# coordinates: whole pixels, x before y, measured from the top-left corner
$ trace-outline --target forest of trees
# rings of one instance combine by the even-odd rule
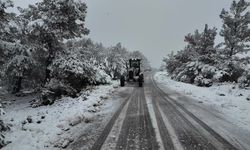
[[[24,90],[33,89],[33,92],[41,93],[33,105],[34,107],[51,104],[62,95],[76,97],[79,92],[85,87],[89,85],[96,85],[109,83],[111,79],[117,79],[126,70],[126,62],[129,57],[138,57],[143,58],[143,67],[149,67],[149,63],[142,53],[138,51],[130,52],[119,43],[114,46],[109,47],[105,47],[100,43],[96,43],[84,37],[90,32],[85,26],[85,20],[87,11],[87,7],[85,3],[81,1],[69,0],[44,0],[26,8],[18,8],[20,14],[10,13],[6,10],[10,7],[14,7],[12,0],[0,0],[0,86],[7,88],[10,93],[17,94]],[[0,131],[8,130],[0,119]],[[4,145],[3,136],[0,134],[0,146]],[[1,101],[0,99],[0,115],[3,113]]]
[[[185,36],[186,45],[184,49],[172,54],[168,55],[168,57],[163,60],[165,62],[167,70],[172,79],[183,82],[194,84],[200,86],[211,86],[215,82],[231,82],[238,83],[240,88],[250,87],[250,56],[245,54],[250,53],[250,14],[249,9],[250,3],[244,0],[237,1],[233,1],[229,10],[223,9],[221,12],[220,17],[223,23],[222,28],[219,34],[225,40],[217,45],[215,43],[215,39],[218,33],[215,27],[211,28],[207,25],[205,25],[204,30],[201,32],[197,30],[192,34],[191,33]]]
[[[68,86],[73,91],[68,91],[65,94],[73,95],[84,86],[91,85],[105,84],[109,78],[116,79],[123,73],[126,68],[126,62],[129,57],[143,57],[144,62],[144,66],[150,66],[147,60],[140,51],[130,52],[119,43],[114,46],[109,47],[105,47],[100,43],[96,43],[89,39],[83,37],[90,32],[85,26],[85,19],[87,11],[87,7],[84,2],[69,0],[63,0],[59,1],[53,0],[46,0],[29,6],[27,9],[19,8],[20,14],[9,13],[5,12],[8,7],[13,7],[13,2],[10,0],[0,0],[0,18],[1,16],[0,29],[0,79],[2,85],[7,85],[10,92],[14,94],[25,88],[35,89],[38,90],[51,88],[50,85],[55,85],[54,83],[62,84],[57,86]]]

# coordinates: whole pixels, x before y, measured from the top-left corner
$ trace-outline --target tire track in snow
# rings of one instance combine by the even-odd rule
[[[151,97],[152,95],[152,90],[149,89],[149,87],[146,87],[145,90],[145,95],[149,111],[150,116],[152,123],[153,126],[155,130],[156,138],[157,141],[159,146],[159,150],[163,150],[166,149],[170,150],[174,149],[174,146],[172,142],[171,137],[170,137],[166,127],[164,123],[161,115],[157,107],[156,107],[154,102],[152,101],[153,97]]]
[[[116,149],[132,149],[130,150],[139,149],[150,150],[159,149],[157,143],[155,134],[151,119],[150,118],[146,102],[143,88],[137,88],[136,91],[137,91],[135,96],[130,103],[129,108],[128,108],[125,120],[123,124],[121,133],[120,133]]]
[[[128,107],[129,104],[131,100],[131,98],[134,93],[135,92],[133,92],[128,100],[128,101],[122,109],[122,110],[119,116],[115,122],[109,134],[101,148],[103,150],[114,150],[118,141],[119,134],[121,131],[122,125],[125,119],[126,114]]]
[[[158,87],[152,77],[152,81],[154,86],[157,90],[161,96],[165,101],[167,104],[174,108],[177,108],[176,112],[180,114],[180,115],[183,119],[188,120],[185,122],[190,122],[188,123],[192,124],[178,109],[180,109],[184,112],[191,118],[195,121],[203,128],[208,132],[209,132],[211,136],[213,136],[216,140],[222,144],[224,148],[222,149],[237,150],[237,148],[233,145],[230,143],[220,135],[207,125],[193,114],[190,112],[185,108],[177,102],[171,98],[163,91]]]
[[[97,150],[101,149],[101,148],[109,134],[115,122],[119,116],[121,112],[125,106],[128,102],[129,100],[132,96],[134,92],[129,96],[128,95],[128,99],[127,97],[126,99],[122,104],[117,111],[113,116],[106,126],[105,127],[103,131],[96,141],[95,142],[92,147],[91,150]]]

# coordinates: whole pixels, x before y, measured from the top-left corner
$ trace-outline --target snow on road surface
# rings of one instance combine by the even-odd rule
[[[228,83],[216,84],[211,87],[200,87],[193,85],[175,81],[170,79],[167,72],[163,71],[161,72],[157,72],[154,76],[154,78],[158,84],[164,87],[167,87],[178,92],[190,97],[198,103],[208,106],[215,109],[224,114],[227,119],[234,124],[250,131],[250,125],[249,127],[250,121],[250,89],[239,89],[236,84]]]
[[[183,121],[182,119],[178,120],[174,114],[181,115],[188,120],[183,126],[189,127],[188,121],[201,129],[200,135],[204,135],[204,139],[211,141],[216,140],[217,133],[222,135],[221,138],[240,146],[245,147],[249,147],[248,133],[242,135],[246,131],[250,134],[250,130],[247,125],[250,123],[249,114],[250,102],[246,100],[250,91],[246,90],[238,89],[236,85],[228,84],[215,85],[209,88],[198,87],[193,85],[177,82],[172,80],[168,77],[166,72],[159,72],[154,75],[158,87],[166,89],[166,94],[158,95],[160,91],[152,86],[150,82],[145,83],[145,97],[142,89],[138,88],[126,87],[117,89],[118,93],[122,89],[126,91],[121,97],[128,96],[132,89],[135,95],[131,94],[131,101],[128,101],[118,118],[114,120],[114,126],[111,126],[106,138],[102,147],[104,149],[114,148],[122,144],[124,137],[129,136],[127,129],[137,129],[141,124],[131,124],[131,118],[134,112],[140,110],[145,113],[144,116],[150,117],[152,122],[152,127],[156,128],[156,137],[151,136],[161,144],[159,148],[166,147],[166,138],[167,134],[162,135],[163,130],[159,130],[165,126],[158,118],[165,115],[171,120],[163,120],[163,123],[168,122],[174,123]],[[110,85],[102,86],[97,86],[92,92],[84,91],[81,96],[76,99],[65,97],[50,106],[44,106],[36,108],[31,108],[29,102],[35,96],[16,98],[12,105],[8,105],[5,109],[7,113],[3,118],[5,122],[12,124],[11,130],[6,136],[6,141],[13,141],[3,149],[5,150],[16,149],[23,149],[27,150],[40,149],[60,149],[63,147],[74,149],[90,149],[105,126],[105,125],[120,107],[122,102],[120,98],[112,98],[112,94],[115,90],[117,82]],[[182,110],[189,110],[193,114],[210,126],[211,130],[207,130]],[[179,123],[172,126],[177,133],[171,133],[176,136],[175,141],[180,138],[179,129],[183,128]],[[224,121],[224,118],[220,118],[220,113],[236,125],[242,127],[247,130],[238,129]],[[177,100],[180,105],[177,107],[172,107],[163,104],[169,103],[175,106],[174,101],[169,100],[167,96]],[[181,93],[192,98],[193,103],[198,104],[194,107],[187,98],[181,98]],[[211,114],[216,108],[215,117]],[[187,107],[184,109],[180,109],[181,105]],[[171,90],[179,92],[179,94],[175,94]],[[138,118],[143,115],[136,113]],[[156,105],[149,104],[156,101]],[[218,132],[211,135],[211,131]],[[188,146],[180,140],[182,145]],[[209,111],[202,110],[206,107]],[[28,123],[31,117],[32,123]],[[197,132],[187,128],[190,131]],[[96,134],[90,136],[87,134]],[[214,146],[219,143],[215,142]],[[146,104],[149,110],[147,111]],[[133,103],[140,103],[140,105]],[[156,111],[158,109],[163,111]]]
[[[118,85],[118,82],[114,81],[111,85],[104,85],[95,87],[91,92],[87,91],[83,92],[81,96],[77,98],[73,99],[74,98],[65,97],[60,100],[56,101],[53,105],[49,106],[43,106],[36,108],[31,108],[29,102],[35,96],[31,96],[22,98],[16,98],[14,103],[10,105],[5,108],[6,113],[3,117],[4,121],[11,124],[11,130],[6,136],[6,141],[10,141],[12,142],[2,149],[9,150],[20,149],[24,150],[45,149],[54,149],[63,147],[67,147],[70,142],[73,142],[75,137],[79,136],[80,131],[84,131],[84,128],[91,126],[91,123],[96,121],[99,116],[105,116],[109,117],[112,113],[116,111],[120,104],[120,100],[109,99],[110,96],[114,91]]]

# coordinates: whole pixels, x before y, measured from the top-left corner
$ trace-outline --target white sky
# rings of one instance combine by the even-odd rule
[[[162,58],[166,56],[172,51],[178,51],[184,47],[184,36],[188,33],[192,33],[196,29],[203,30],[205,24],[207,23],[211,27],[215,26],[219,30],[222,25],[219,15],[223,7],[224,8],[229,9],[232,0],[85,0],[88,7],[88,12],[86,20],[86,26],[90,29],[90,33],[88,36],[97,42],[101,42],[106,46],[114,45],[119,42],[130,51],[138,50],[144,53],[149,59],[153,67],[159,67],[162,61]],[[28,4],[32,4],[39,0],[14,0],[16,6],[27,7]]]

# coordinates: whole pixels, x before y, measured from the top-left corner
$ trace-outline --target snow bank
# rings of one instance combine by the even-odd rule
[[[102,110],[101,105],[109,105],[108,112],[111,112],[115,110],[117,106],[111,101],[107,99],[110,94],[115,88],[119,83],[116,81],[112,81],[112,84],[108,85],[97,86],[92,90],[83,91],[81,96],[77,98],[73,99],[74,98],[65,97],[60,100],[56,101],[53,105],[49,106],[43,106],[36,108],[31,108],[29,102],[34,99],[34,96],[25,99],[21,98],[15,100],[15,103],[6,107],[6,115],[2,117],[4,121],[12,124],[11,131],[6,136],[6,141],[12,141],[12,143],[3,148],[6,150],[19,149],[27,150],[42,149],[55,149],[54,146],[58,146],[56,142],[62,142],[60,146],[67,146],[73,139],[64,133],[66,132],[73,131],[75,126],[79,125],[83,131],[85,126],[84,124],[91,123],[96,113]],[[65,138],[67,140],[61,140]]]
[[[250,130],[250,90],[244,89],[239,89],[237,85],[227,83],[219,84],[215,84],[211,87],[200,87],[193,85],[175,81],[170,79],[167,72],[157,72],[154,77],[154,78],[158,84],[159,82],[159,84],[167,87],[192,98],[197,101],[197,102],[202,103],[205,105],[210,105],[217,109],[224,114],[229,120],[234,122],[237,125],[245,128],[249,130]]]

